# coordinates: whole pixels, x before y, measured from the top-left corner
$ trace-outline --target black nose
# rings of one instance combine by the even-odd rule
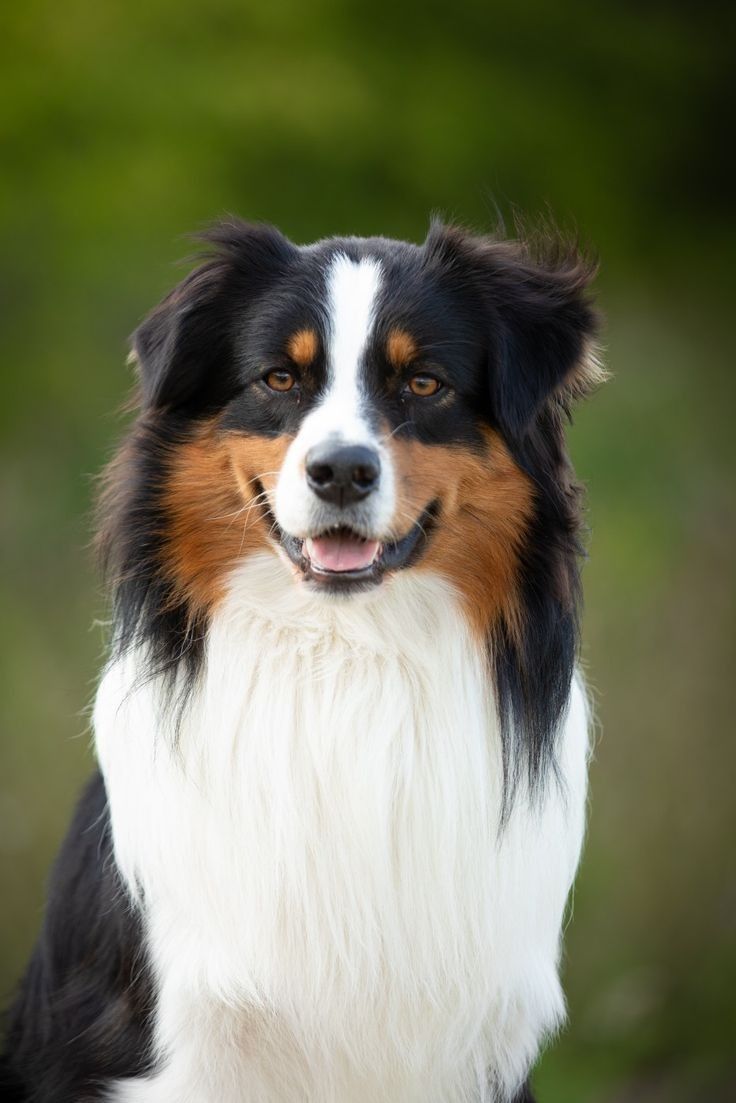
[[[380,461],[377,453],[369,447],[358,445],[344,445],[327,443],[315,446],[308,453],[306,459],[306,475],[309,486],[322,499],[342,507],[361,500],[377,488],[380,474]]]

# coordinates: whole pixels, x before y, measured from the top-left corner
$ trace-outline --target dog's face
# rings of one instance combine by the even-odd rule
[[[429,548],[441,516],[449,520],[457,490],[457,465],[476,461],[488,446],[484,429],[488,417],[482,330],[455,292],[422,264],[420,249],[384,248],[379,255],[328,247],[301,257],[286,286],[268,298],[268,310],[256,311],[235,341],[244,387],[225,409],[222,426],[230,432],[233,461],[245,502],[260,494],[275,523],[273,533],[303,582],[321,591],[346,593],[380,584],[390,574],[419,563]],[[269,435],[260,458],[257,437],[265,432]]]
[[[199,606],[212,602],[229,569],[254,550],[272,550],[290,563],[295,581],[319,592],[347,594],[378,587],[399,570],[433,568],[464,595],[472,615],[485,624],[502,605],[513,620],[520,551],[533,520],[537,490],[526,456],[547,405],[592,382],[587,349],[593,326],[582,266],[537,266],[518,248],[435,227],[423,247],[373,238],[338,240],[298,249],[272,229],[239,224],[221,227],[212,236],[220,251],[178,287],[137,331],[134,348],[140,368],[145,419],[176,425],[164,493],[169,568]]]

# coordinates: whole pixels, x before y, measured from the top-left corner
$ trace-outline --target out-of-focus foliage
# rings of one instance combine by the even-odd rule
[[[544,1103],[726,1101],[736,1091],[734,809],[734,468],[731,271],[736,224],[727,178],[725,100],[732,78],[733,18],[709,5],[544,0],[348,4],[333,0],[150,0],[145,3],[31,0],[4,9],[0,39],[1,442],[0,825],[0,987],[11,986],[38,928],[45,873],[90,760],[86,710],[104,647],[104,608],[87,548],[93,479],[122,429],[116,413],[128,389],[125,335],[181,272],[172,262],[191,250],[180,236],[227,210],[277,223],[299,242],[341,231],[422,238],[433,209],[485,228],[503,211],[551,212],[595,244],[602,258],[600,291],[609,319],[606,342],[615,380],[577,416],[572,451],[592,497],[585,654],[602,728],[593,766],[590,836],[567,938],[566,975],[572,1025],[541,1062],[536,1081]]]

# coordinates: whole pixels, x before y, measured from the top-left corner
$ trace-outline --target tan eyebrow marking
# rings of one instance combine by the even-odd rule
[[[318,350],[318,338],[316,330],[305,328],[294,333],[287,342],[286,349],[289,356],[299,367],[307,367],[315,360]]]
[[[417,358],[418,350],[417,344],[413,337],[406,331],[399,328],[393,328],[388,335],[386,350],[388,361],[395,369],[406,367]]]

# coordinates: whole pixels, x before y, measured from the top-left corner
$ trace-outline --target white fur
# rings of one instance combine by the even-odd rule
[[[277,556],[265,554],[248,560],[232,576],[229,595],[210,626],[203,682],[186,706],[177,743],[159,684],[135,685],[141,668],[135,654],[110,666],[100,686],[95,713],[97,747],[109,794],[117,863],[142,912],[158,989],[156,1035],[161,1070],[151,1077],[119,1083],[110,1097],[120,1103],[467,1103],[507,1097],[524,1078],[544,1036],[561,1021],[564,1006],[557,971],[563,913],[583,838],[588,720],[583,690],[576,680],[560,741],[560,782],[550,779],[544,803],[534,808],[523,791],[502,831],[499,737],[482,653],[469,634],[454,593],[441,579],[411,571],[398,575],[367,599],[327,600],[298,586]]]
[[[304,469],[305,457],[311,448],[329,439],[348,445],[364,444],[376,449],[381,461],[380,485],[362,509],[365,513],[364,526],[379,536],[387,531],[395,510],[394,476],[390,456],[366,419],[366,401],[361,381],[364,353],[372,332],[382,273],[380,262],[373,257],[355,261],[342,254],[336,254],[327,273],[327,356],[328,384],[323,398],[313,411],[305,417],[282,465],[275,496],[275,513],[281,527],[294,536],[303,537],[314,534],[324,527],[324,506],[307,486]]]

